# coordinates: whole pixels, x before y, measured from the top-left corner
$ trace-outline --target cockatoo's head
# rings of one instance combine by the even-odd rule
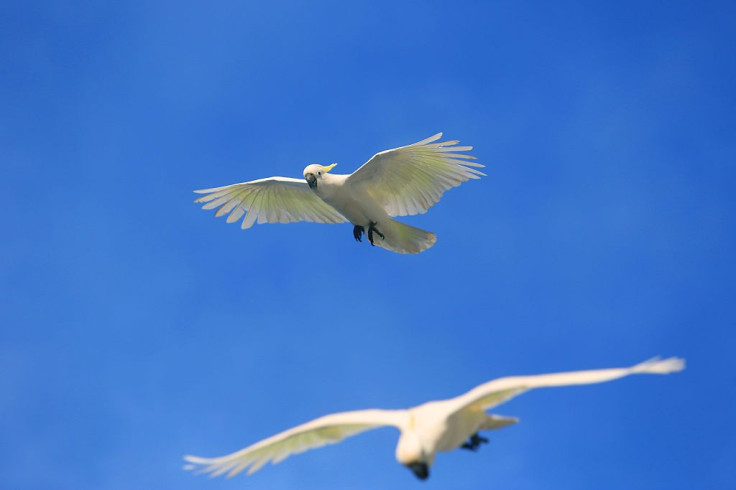
[[[304,169],[303,174],[310,188],[314,189],[317,187],[318,183],[323,177],[327,173],[334,168],[338,164],[334,163],[328,166],[323,166],[319,164],[310,164]]]
[[[396,459],[403,465],[410,469],[420,481],[429,478],[429,469],[432,465],[434,460],[434,454],[427,452],[423,446],[420,439],[414,431],[404,431],[401,435],[396,450]]]

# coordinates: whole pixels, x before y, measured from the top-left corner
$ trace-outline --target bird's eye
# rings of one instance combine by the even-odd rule
[[[318,175],[320,175],[321,177],[322,173],[321,170],[320,172],[319,170]]]

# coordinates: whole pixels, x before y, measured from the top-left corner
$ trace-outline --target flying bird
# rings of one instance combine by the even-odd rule
[[[478,179],[485,174],[476,169],[484,165],[469,161],[476,158],[463,152],[471,150],[472,146],[456,146],[459,141],[436,142],[443,136],[441,132],[431,137],[413,144],[377,153],[356,171],[348,175],[329,173],[337,164],[328,165],[310,164],[303,171],[304,180],[285,177],[273,177],[220,187],[193,191],[204,196],[195,199],[195,203],[204,203],[203,209],[217,209],[216,217],[228,215],[226,221],[230,223],[243,219],[240,228],[247,229],[257,223],[289,223],[303,221],[322,223],[353,223],[353,238],[360,243],[365,234],[370,243],[395,252],[417,254],[433,246],[437,235],[397,221],[392,217],[422,214],[439,201],[444,192],[470,179]]]
[[[407,467],[421,480],[427,479],[437,452],[449,451],[459,448],[476,451],[481,444],[489,441],[478,432],[501,428],[518,422],[518,418],[487,414],[486,411],[522,393],[534,388],[602,383],[634,374],[665,374],[681,371],[686,366],[683,359],[673,357],[665,360],[655,358],[631,367],[500,378],[481,385],[455,398],[430,402],[405,410],[389,410],[373,409],[338,413],[322,417],[280,433],[226,456],[211,458],[184,456],[188,464],[184,468],[216,476],[226,473],[230,477],[247,469],[247,475],[252,474],[269,462],[276,464],[293,454],[339,442],[348,437],[374,428],[390,426],[401,431],[395,455],[398,462]]]

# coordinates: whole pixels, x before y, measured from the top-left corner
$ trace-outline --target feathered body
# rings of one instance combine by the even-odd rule
[[[287,223],[301,221],[324,223],[340,223],[348,221],[357,227],[367,230],[371,243],[394,252],[416,254],[430,248],[436,241],[436,234],[396,221],[394,217],[424,213],[441,198],[444,192],[470,179],[477,179],[485,174],[476,169],[484,166],[472,161],[475,157],[462,153],[471,150],[471,146],[456,146],[458,141],[435,142],[443,135],[439,133],[431,137],[413,144],[378,153],[352,174],[339,175],[330,173],[335,164],[327,166],[310,164],[303,170],[304,180],[282,177],[274,177],[221,187],[194,191],[204,195],[194,201],[203,204],[203,209],[217,209],[216,216],[226,216],[229,223],[243,219],[241,226],[244,230],[256,223]]]
[[[462,447],[476,449],[478,441],[486,441],[476,434],[481,431],[498,429],[518,422],[517,418],[488,414],[486,411],[522,393],[535,388],[577,385],[600,383],[635,374],[666,374],[684,370],[684,360],[677,358],[662,359],[656,358],[630,367],[500,378],[481,385],[455,398],[430,402],[405,410],[384,410],[376,409],[337,413],[319,418],[271,437],[232,454],[215,458],[185,456],[186,469],[196,469],[214,476],[226,473],[232,476],[246,469],[250,475],[270,461],[275,464],[293,454],[341,441],[345,438],[373,428],[388,426],[396,427],[401,432],[395,452],[397,461],[409,468],[421,479],[427,478],[437,453],[449,451]]]

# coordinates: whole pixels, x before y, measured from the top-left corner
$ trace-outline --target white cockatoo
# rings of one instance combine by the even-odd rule
[[[313,163],[303,170],[304,180],[284,177],[273,177],[220,187],[194,191],[202,195],[194,203],[204,203],[203,209],[217,209],[216,217],[228,215],[226,222],[231,223],[245,217],[240,226],[244,230],[256,223],[288,223],[302,221],[322,223],[350,223],[354,224],[353,235],[358,242],[366,233],[371,244],[399,253],[419,253],[431,247],[436,241],[435,234],[396,221],[391,217],[422,214],[439,201],[444,192],[470,179],[477,179],[485,175],[476,168],[484,166],[470,161],[476,157],[461,153],[471,150],[472,146],[455,146],[459,141],[435,142],[443,136],[442,132],[413,144],[378,153],[352,174],[344,175],[330,173],[336,164],[325,166]]]
[[[211,458],[184,456],[187,464],[184,469],[192,469],[215,476],[226,473],[230,477],[247,469],[249,476],[269,462],[278,463],[293,454],[339,442],[348,437],[377,427],[392,426],[400,430],[400,435],[396,449],[396,459],[423,480],[429,477],[429,468],[433,465],[436,453],[461,448],[475,451],[481,443],[488,442],[477,432],[501,428],[518,422],[518,418],[487,414],[486,411],[522,393],[534,388],[601,383],[634,374],[665,374],[681,371],[685,365],[684,360],[677,358],[662,359],[656,358],[631,367],[500,378],[481,385],[460,396],[450,399],[430,402],[405,410],[387,410],[375,409],[345,412],[328,415],[280,433],[226,456]]]

